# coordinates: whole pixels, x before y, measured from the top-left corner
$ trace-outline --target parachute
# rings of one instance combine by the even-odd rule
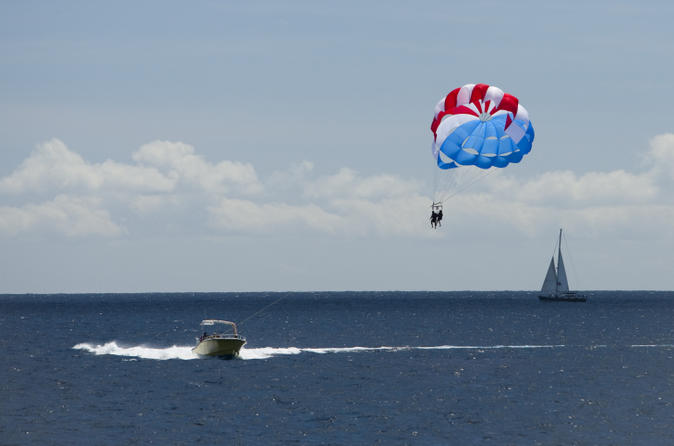
[[[512,163],[518,163],[531,149],[534,138],[534,131],[527,111],[515,96],[505,93],[499,88],[485,84],[468,84],[453,90],[439,101],[435,108],[435,112],[431,127],[434,137],[432,149],[437,165],[440,169],[452,169],[457,167],[474,165],[481,169],[488,169],[493,167],[502,168]]]
[[[437,103],[431,127],[433,135],[432,153],[438,167],[443,170],[451,170],[451,174],[441,175],[442,190],[438,190],[438,169],[434,167],[434,187],[431,220],[431,226],[436,229],[442,219],[442,202],[490,174],[495,170],[483,171],[492,167],[503,168],[512,163],[519,163],[525,155],[530,152],[534,138],[534,130],[527,111],[515,96],[505,93],[499,88],[485,84],[467,84],[453,90]],[[478,169],[468,168],[475,165]]]

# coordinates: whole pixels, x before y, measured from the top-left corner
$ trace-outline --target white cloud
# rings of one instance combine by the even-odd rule
[[[11,197],[14,202],[30,204],[2,207],[2,223],[0,233],[9,234],[44,230],[46,226],[37,223],[36,215],[46,215],[48,221],[69,222],[73,224],[52,224],[51,229],[67,235],[92,234],[109,235],[120,234],[119,228],[110,219],[110,209],[115,209],[117,219],[124,220],[128,217],[122,213],[130,210],[144,215],[167,209],[179,212],[216,200],[225,193],[244,194],[256,193],[263,190],[252,165],[224,160],[215,164],[207,162],[194,153],[194,147],[178,142],[155,141],[141,147],[133,156],[133,163],[121,163],[110,159],[100,163],[89,163],[56,138],[41,144],[12,172],[0,180],[0,196]],[[72,199],[63,198],[77,196],[83,200],[79,205]],[[88,222],[92,225],[91,230],[81,227]],[[100,224],[106,218],[110,225]],[[98,207],[92,208],[92,202]]]
[[[313,204],[298,206],[293,206],[282,203],[268,203],[260,204],[245,200],[223,198],[216,205],[208,208],[212,216],[211,222],[214,227],[221,229],[235,231],[251,231],[255,232],[268,228],[278,229],[280,226],[299,225],[323,232],[333,233],[340,227],[344,226],[345,222],[342,217],[330,213]]]
[[[252,165],[238,162],[222,161],[216,164],[210,163],[195,154],[192,146],[178,142],[155,141],[143,146],[132,156],[136,164],[126,164],[108,160],[102,163],[88,163],[78,154],[68,149],[64,143],[56,138],[42,144],[10,175],[0,180],[0,192],[19,194],[31,192],[40,193],[59,191],[95,191],[106,190],[118,192],[122,191],[167,193],[174,191],[179,187],[179,183],[190,186],[195,186],[209,193],[223,193],[234,188],[236,192],[251,193],[260,192],[261,186]]]
[[[273,189],[296,190],[300,197],[311,202],[292,205],[278,201],[267,203],[236,199],[223,199],[216,205],[209,208],[212,226],[224,231],[287,231],[296,226],[318,232],[334,234],[364,236],[371,235],[386,236],[391,235],[414,236],[428,236],[427,225],[428,199],[420,194],[421,184],[415,181],[405,180],[392,175],[378,175],[364,177],[354,170],[344,167],[334,174],[316,178],[308,178],[313,170],[313,163],[305,161],[300,164],[291,166],[288,172],[274,172],[269,180],[277,187],[267,189],[270,194]]]
[[[297,205],[290,205],[283,203],[257,203],[252,201],[236,199],[223,199],[216,205],[209,208],[212,226],[222,231],[248,232],[274,232],[291,231],[299,227],[321,233],[360,236],[374,235],[383,236],[434,236],[427,230],[428,214],[428,199],[417,194],[403,197],[375,201],[353,198],[332,200],[319,206],[315,204]]]
[[[173,208],[177,209],[180,208],[182,202],[187,201],[186,197],[173,194],[140,194],[130,198],[130,207],[135,210],[140,214],[149,214],[167,209]]]
[[[511,176],[490,177],[487,182],[490,187],[491,192],[500,197],[528,203],[550,203],[556,206],[573,206],[578,205],[635,202],[649,201],[657,196],[658,189],[650,173],[638,174],[630,173],[623,170],[607,172],[590,172],[579,176],[570,171],[555,171],[543,173],[532,180],[521,181]]]
[[[556,224],[563,224],[585,232],[616,231],[626,235],[671,234],[674,201],[667,192],[674,174],[674,134],[664,134],[652,139],[641,171],[616,170],[607,172],[590,172],[580,175],[570,171],[545,172],[532,179],[521,179],[504,170],[477,183],[458,183],[459,193],[445,203],[444,231],[430,231],[428,222],[430,197],[423,193],[425,185],[419,181],[388,174],[364,175],[350,168],[342,168],[329,175],[316,175],[313,163],[305,161],[273,173],[264,181],[259,180],[253,165],[231,161],[211,163],[200,157],[192,146],[178,142],[155,141],[141,147],[133,156],[132,165],[109,160],[102,163],[89,163],[56,139],[44,143],[13,172],[0,180],[0,191],[16,201],[34,193],[50,194],[42,203],[0,207],[0,233],[13,234],[50,229],[68,235],[119,235],[124,231],[114,221],[123,221],[133,234],[133,216],[157,214],[172,220],[174,225],[196,225],[199,230],[210,228],[219,232],[279,234],[298,230],[341,236],[455,237],[470,234],[475,237],[506,230],[533,235]],[[147,224],[148,219],[140,218],[135,224]],[[251,199],[251,193],[264,192]]]
[[[651,171],[660,177],[670,181],[674,179],[674,134],[667,133],[656,136],[650,140],[650,149],[644,157],[644,164],[650,167]]]
[[[317,179],[306,184],[304,194],[311,198],[343,198],[348,197],[368,199],[385,199],[390,197],[407,195],[420,189],[420,185],[417,181],[404,180],[395,176],[382,174],[369,177],[361,178],[357,171],[347,168],[342,168],[336,174]]]
[[[71,236],[88,236],[92,235],[109,237],[119,235],[124,232],[122,228],[115,224],[107,211],[98,207],[98,200],[63,195],[59,195],[52,200],[38,204],[29,204],[19,207],[0,206],[0,234],[16,235],[26,232],[34,231],[55,232]]]
[[[292,190],[298,188],[302,188],[308,177],[313,172],[314,166],[312,162],[304,160],[299,163],[291,165],[288,169],[275,171],[269,177],[265,183],[270,190]]]
[[[379,236],[397,236],[430,237],[439,235],[429,230],[430,199],[421,195],[411,193],[406,195],[374,200],[359,198],[336,199],[331,201],[330,205],[349,222],[344,231],[349,234],[364,236],[375,234]]]
[[[166,172],[168,176],[189,184],[199,185],[204,191],[211,193],[225,193],[234,187],[237,192],[250,193],[259,193],[262,189],[253,166],[249,164],[230,161],[222,161],[216,164],[209,163],[195,153],[194,147],[180,142],[156,141],[144,145],[133,155],[133,159],[140,164],[151,166]]]
[[[0,192],[15,194],[30,193],[45,193],[73,191],[95,191],[103,188],[114,189],[127,189],[139,191],[169,191],[174,188],[175,180],[168,178],[152,167],[143,167],[122,164],[108,160],[102,163],[96,164],[87,163],[80,155],[69,150],[64,143],[57,139],[53,139],[38,146],[36,150],[13,172],[8,176],[0,180]]]
[[[490,194],[468,193],[457,196],[445,205],[445,214],[443,236],[450,237],[470,237],[477,240],[482,237],[510,234],[515,231],[530,237],[536,237],[549,232],[551,228],[562,226],[577,234],[601,238],[616,237],[627,239],[674,237],[671,222],[674,218],[674,205],[646,203],[596,204],[562,207],[549,203],[530,203],[514,200],[504,200]]]

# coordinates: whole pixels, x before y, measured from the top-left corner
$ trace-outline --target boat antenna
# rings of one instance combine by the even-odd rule
[[[265,310],[279,302],[283,299],[285,298],[285,296],[281,296],[280,298],[262,308],[246,318],[237,323],[237,325],[241,325],[248,320],[252,318]]]

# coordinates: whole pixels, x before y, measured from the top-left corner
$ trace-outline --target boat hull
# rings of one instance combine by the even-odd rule
[[[240,338],[216,338],[214,339],[204,339],[195,347],[191,350],[196,354],[202,357],[213,357],[232,358],[237,357],[241,348],[245,343],[245,340]]]
[[[574,302],[586,302],[586,297],[582,295],[570,294],[565,294],[561,295],[538,295],[539,299],[543,301],[553,301]]]

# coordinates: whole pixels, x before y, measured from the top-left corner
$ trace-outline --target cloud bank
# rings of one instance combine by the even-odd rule
[[[305,161],[260,179],[252,164],[228,160],[210,161],[199,155],[194,147],[181,142],[154,141],[140,147],[127,162],[109,160],[99,163],[88,162],[57,139],[44,142],[0,183],[0,236],[16,237],[29,233],[58,234],[69,237],[116,237],[132,235],[152,216],[182,224],[203,232],[218,234],[271,234],[309,231],[334,236],[417,237],[452,237],[464,231],[486,233],[504,225],[526,234],[537,234],[541,227],[561,223],[585,231],[623,233],[633,236],[672,235],[671,222],[674,215],[674,202],[667,193],[674,178],[674,134],[663,134],[653,138],[644,154],[642,165],[633,170],[595,171],[580,175],[570,171],[549,171],[528,179],[521,179],[504,170],[477,183],[451,198],[451,218],[446,219],[444,232],[433,232],[428,229],[429,186],[425,181],[384,174],[365,176],[346,166],[329,175],[316,175],[312,161]],[[462,178],[454,187],[458,191],[469,184]]]

